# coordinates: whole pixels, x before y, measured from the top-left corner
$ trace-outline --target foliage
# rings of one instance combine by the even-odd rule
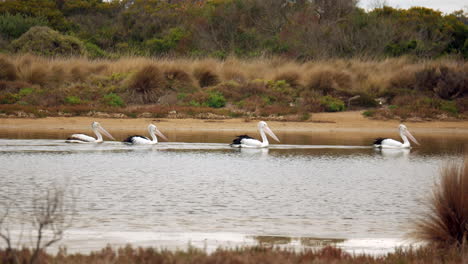
[[[94,59],[97,58],[104,58],[108,57],[108,54],[98,46],[92,43],[88,42],[87,41],[84,45],[84,47],[86,51],[87,56]]]
[[[79,97],[75,96],[69,96],[65,97],[65,103],[67,104],[74,105],[81,104],[82,102],[82,101]]]
[[[32,53],[40,55],[83,55],[85,52],[84,46],[82,42],[76,38],[69,36],[62,35],[62,34],[47,27],[36,26],[30,29],[20,37],[12,42],[11,45],[12,49],[16,52],[28,53]]]
[[[103,103],[109,106],[116,107],[123,107],[125,104],[122,98],[118,95],[113,93],[109,93],[103,97]]]
[[[218,92],[211,92],[210,94],[209,92],[209,96],[206,102],[206,105],[210,107],[216,108],[220,108],[225,106],[226,102],[226,100],[222,94]]]
[[[186,31],[181,28],[173,28],[169,30],[168,35],[163,36],[163,38],[156,38],[150,39],[145,42],[145,46],[148,48],[151,55],[160,55],[165,54],[172,50],[176,49],[179,42],[188,37]]]
[[[8,13],[0,14],[0,33],[3,38],[8,39],[15,39],[19,37],[26,32],[32,27],[37,26],[47,26],[48,23],[47,20],[42,17],[32,17],[24,15],[19,13],[12,15]]]
[[[233,55],[240,57],[258,57],[266,55],[278,55],[300,60],[359,57],[364,58],[377,58],[407,56],[422,58],[436,58],[446,55],[451,55],[468,58],[468,26],[465,12],[457,12],[447,15],[431,9],[419,7],[407,9],[396,9],[385,6],[369,11],[358,8],[355,0],[341,0],[289,1],[265,0],[188,1],[132,0],[117,1],[85,0],[66,1],[62,0],[9,0],[0,2],[0,26],[3,38],[9,42],[34,26],[48,26],[61,33],[75,36],[85,43],[92,43],[107,53],[118,53],[112,56],[133,55],[160,55],[207,56],[223,59]],[[95,46],[88,46],[92,51],[96,51]],[[90,51],[90,56],[97,55]]]
[[[321,98],[320,97],[320,102],[324,107],[326,112],[335,112],[344,111],[345,109],[345,105],[343,101],[337,98],[336,98],[329,96],[325,96]]]

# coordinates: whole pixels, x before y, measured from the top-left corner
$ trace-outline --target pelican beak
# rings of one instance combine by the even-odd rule
[[[101,126],[99,126],[99,130],[106,136],[112,139],[113,140],[115,140],[115,138],[107,131]]]
[[[420,145],[420,144],[408,130],[406,130],[406,134],[410,140],[411,140],[418,145]]]
[[[156,127],[155,132],[156,136],[157,135],[166,141],[168,141],[168,138],[163,134],[161,133],[163,132],[159,131]]]
[[[265,129],[265,132],[275,140],[278,142],[280,142],[280,141],[277,137],[271,130],[268,126],[265,126],[264,131]]]

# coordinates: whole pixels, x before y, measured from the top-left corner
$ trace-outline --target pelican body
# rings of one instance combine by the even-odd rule
[[[158,143],[158,139],[156,135],[160,136],[162,138],[167,141],[168,140],[158,129],[154,124],[150,124],[148,127],[148,131],[152,139],[150,139],[147,137],[139,135],[130,136],[126,138],[123,142],[133,144],[156,144]]]
[[[408,130],[406,126],[400,123],[399,128],[400,135],[403,141],[403,143],[392,139],[384,138],[379,138],[375,139],[373,146],[377,148],[396,149],[400,149],[411,148],[411,146],[410,142],[408,138],[415,143],[419,145],[419,143],[412,135]]]
[[[231,147],[242,148],[264,148],[269,146],[269,142],[267,137],[265,133],[266,133],[279,143],[280,141],[277,137],[271,130],[268,126],[266,122],[262,121],[261,120],[258,124],[258,129],[260,133],[262,140],[263,141],[260,141],[247,135],[241,135],[236,137],[230,145]]]
[[[103,138],[101,134],[102,133],[106,136],[114,140],[116,139],[108,132],[97,122],[93,122],[91,127],[96,136],[96,138],[83,134],[74,134],[67,138],[66,143],[101,143],[103,142]]]

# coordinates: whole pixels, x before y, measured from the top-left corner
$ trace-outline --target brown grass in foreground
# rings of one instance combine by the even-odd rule
[[[373,256],[361,254],[349,254],[338,248],[328,246],[318,250],[291,251],[293,250],[258,247],[252,247],[232,249],[219,249],[210,254],[192,247],[186,251],[180,251],[160,250],[152,248],[134,248],[128,246],[116,250],[109,247],[89,254],[67,254],[64,249],[56,255],[52,255],[41,252],[38,263],[62,263],[67,264],[90,263],[111,264],[144,263],[169,263],[173,264],[192,263],[234,263],[239,264],[246,263],[250,264],[265,263],[277,264],[282,263],[344,264],[360,264],[364,263],[373,264],[401,263],[414,264],[458,264],[463,263],[463,257],[458,250],[452,249],[441,250],[430,248],[409,249],[405,250],[397,249],[396,252],[381,256]],[[27,263],[32,255],[29,249],[23,249],[18,251],[8,252],[0,249],[0,263]]]
[[[432,196],[429,201],[429,211],[424,214],[416,223],[415,229],[412,234],[414,238],[421,240],[438,247],[466,247],[468,244],[468,159],[465,158],[464,162],[459,164],[453,162],[446,165],[441,171],[441,176],[440,183],[435,186]]]

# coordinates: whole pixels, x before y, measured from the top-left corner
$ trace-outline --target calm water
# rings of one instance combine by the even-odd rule
[[[415,135],[423,146],[410,150],[376,151],[368,146],[376,135],[365,135],[340,133],[310,134],[276,133],[283,142],[268,149],[231,149],[227,144],[237,132],[206,133],[165,131],[171,141],[152,146],[130,146],[116,142],[106,142],[102,144],[68,144],[54,138],[66,138],[61,134],[38,134],[0,133],[0,155],[0,193],[14,198],[17,203],[27,202],[33,189],[56,182],[66,182],[71,190],[78,193],[77,208],[79,212],[62,243],[72,251],[86,251],[99,248],[107,244],[120,245],[131,243],[137,245],[173,248],[182,248],[189,244],[210,249],[223,246],[252,245],[258,243],[271,243],[300,247],[314,246],[334,242],[350,251],[384,252],[402,244],[415,212],[421,212],[424,198],[429,194],[440,167],[447,160],[460,159],[468,147],[468,135]],[[126,136],[117,134],[118,139]]]

